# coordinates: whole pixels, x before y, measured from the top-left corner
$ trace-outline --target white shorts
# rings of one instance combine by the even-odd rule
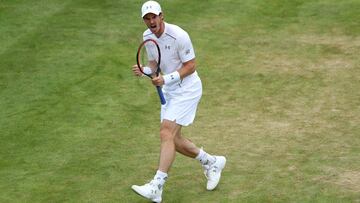
[[[193,123],[195,117],[198,104],[202,95],[202,85],[201,81],[196,72],[191,75],[186,77],[181,83],[176,84],[170,88],[164,88],[163,90],[166,101],[166,104],[161,106],[161,123],[164,119],[174,121],[178,124],[183,126],[187,126]]]

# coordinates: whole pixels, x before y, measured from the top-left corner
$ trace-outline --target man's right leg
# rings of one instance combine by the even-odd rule
[[[159,165],[158,170],[155,175],[152,181],[142,186],[134,185],[132,187],[133,190],[140,195],[155,202],[162,202],[162,194],[163,186],[167,178],[168,174],[167,174],[174,160],[176,152],[175,145],[175,141],[174,141],[176,133],[181,130],[181,126],[175,123],[174,121],[165,120],[161,123],[160,136],[161,144]]]

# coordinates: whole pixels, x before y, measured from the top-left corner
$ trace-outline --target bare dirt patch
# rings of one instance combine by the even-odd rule
[[[337,180],[334,183],[348,190],[350,190],[357,193],[360,193],[360,171],[346,171],[338,176]]]

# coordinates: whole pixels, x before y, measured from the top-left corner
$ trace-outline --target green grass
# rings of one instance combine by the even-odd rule
[[[220,185],[214,192],[207,192],[200,165],[195,161],[181,156],[177,156],[164,191],[163,202],[360,202],[360,196],[360,58],[360,0],[339,1],[333,0],[272,0],[268,1],[250,0],[239,1],[231,0],[189,1],[162,1],[166,21],[179,25],[189,32],[196,50],[198,70],[204,84],[204,94],[198,110],[196,122],[190,127],[184,129],[184,135],[211,153],[227,155],[228,162]],[[159,102],[154,89],[147,80],[133,77],[131,71],[138,43],[145,28],[140,17],[141,1],[59,0],[46,1],[0,0],[0,202],[146,202],[131,191],[130,185],[143,183],[152,177],[157,167],[159,142]]]

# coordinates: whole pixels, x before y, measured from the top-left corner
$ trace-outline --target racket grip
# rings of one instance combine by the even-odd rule
[[[156,86],[158,93],[158,94],[160,98],[161,103],[163,106],[166,102],[166,101],[163,94],[162,89],[160,86]]]

